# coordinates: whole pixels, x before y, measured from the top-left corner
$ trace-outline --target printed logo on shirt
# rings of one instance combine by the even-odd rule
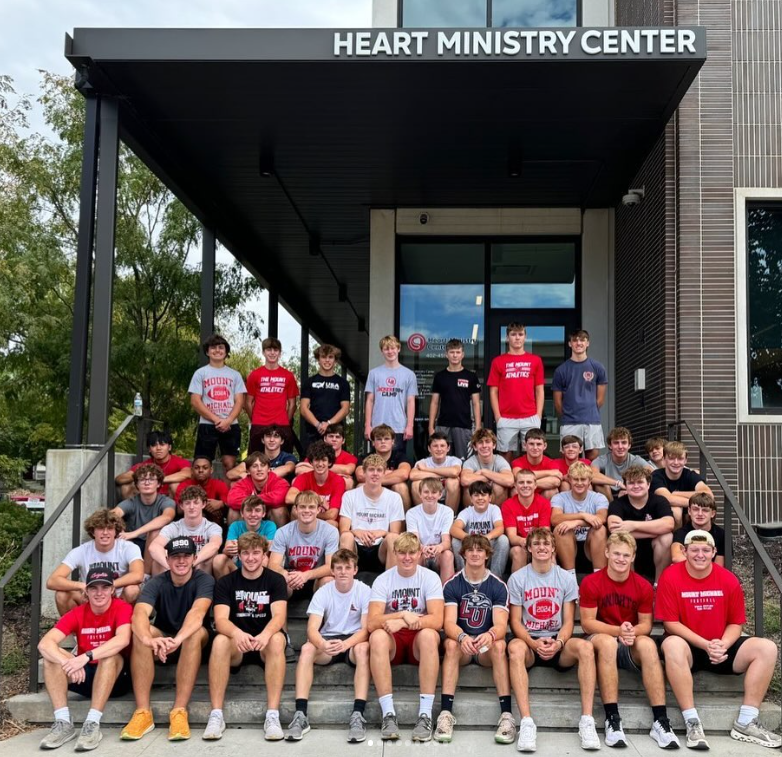
[[[262,618],[266,616],[266,605],[270,605],[270,599],[267,591],[255,591],[235,590],[235,598],[237,602],[237,617]]]
[[[112,627],[109,625],[95,628],[86,627],[81,629],[81,634],[86,635],[90,635],[103,634],[111,631]]]
[[[207,396],[212,400],[219,402],[223,402],[228,400],[231,396],[230,391],[226,388],[222,386],[218,386],[207,390]]]
[[[261,376],[259,383],[259,393],[285,393],[285,388],[286,380],[285,376]]]
[[[524,378],[529,378],[531,374],[530,375],[531,362],[528,360],[519,361],[509,362],[505,364],[505,379]]]
[[[338,391],[340,389],[340,385],[338,383],[329,381],[319,381],[317,382],[313,382],[311,386],[314,389],[321,389],[334,390]]]
[[[390,604],[393,611],[396,612],[411,611],[420,613],[422,609],[420,606],[420,587],[410,587],[392,590]]]
[[[559,615],[562,607],[557,600],[561,592],[557,587],[535,587],[524,592],[525,609],[528,616],[525,620],[525,625],[529,631],[535,631],[557,629],[561,626]]]
[[[591,371],[584,371],[583,373],[583,377],[586,382],[591,382],[593,381],[595,377],[595,373]]]
[[[457,387],[461,389],[465,389],[469,388],[469,381],[466,379],[459,378],[461,379],[457,379]]]
[[[724,597],[724,592],[720,589],[713,590],[693,591],[685,591],[681,592],[681,597],[688,600],[693,609],[697,611],[712,611],[717,604],[716,600]]]
[[[318,546],[300,545],[288,547],[288,553],[289,568],[295,570],[303,572],[309,571],[315,567],[318,561],[322,549]]]
[[[492,604],[488,597],[481,593],[471,593],[462,597],[459,608],[459,618],[464,621],[469,628],[480,628],[484,625],[489,612],[492,610]]]

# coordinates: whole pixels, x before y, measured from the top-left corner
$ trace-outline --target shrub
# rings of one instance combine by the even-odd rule
[[[26,537],[35,534],[40,528],[42,524],[42,515],[31,513],[23,507],[8,501],[0,501],[0,578],[4,575],[22,551]],[[31,590],[30,565],[26,564],[19,571],[5,589],[5,601],[9,606],[29,602]]]

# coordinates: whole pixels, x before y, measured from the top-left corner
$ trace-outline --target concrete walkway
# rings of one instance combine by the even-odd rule
[[[408,733],[402,731],[403,738],[396,742],[382,743],[377,729],[370,729],[367,741],[361,744],[348,745],[342,730],[314,729],[299,743],[281,742],[277,744],[264,742],[259,729],[228,729],[221,741],[205,742],[200,739],[200,728],[189,741],[172,743],[167,740],[167,727],[159,727],[137,743],[119,741],[119,730],[105,728],[103,742],[93,754],[104,757],[171,757],[176,754],[189,757],[221,757],[233,754],[254,755],[261,751],[268,756],[274,752],[299,757],[318,757],[354,754],[366,757],[402,757],[410,749],[432,754],[453,755],[479,754],[484,757],[509,757],[516,753],[515,746],[494,744],[492,731],[459,731],[457,726],[453,742],[449,744],[411,744]],[[707,734],[711,748],[709,754],[715,757],[755,757],[780,755],[780,751],[737,742],[726,735]],[[538,732],[538,754],[546,757],[591,754],[581,750],[576,733]],[[612,750],[603,746],[599,754],[619,757],[661,757],[665,753],[645,734],[628,734],[629,748],[624,750]],[[39,753],[38,744],[46,730],[37,730],[0,743],[0,757],[19,757]],[[49,754],[73,754],[74,741]],[[677,753],[683,756],[695,753],[682,747]]]

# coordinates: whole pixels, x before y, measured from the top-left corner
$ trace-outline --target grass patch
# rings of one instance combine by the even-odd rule
[[[0,666],[0,670],[4,676],[14,675],[25,669],[28,663],[27,657],[19,647],[13,649],[3,656]]]

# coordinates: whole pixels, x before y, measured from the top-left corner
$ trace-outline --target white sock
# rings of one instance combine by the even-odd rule
[[[221,709],[212,709],[210,716],[217,715],[222,718],[223,716],[223,710]]]
[[[86,715],[85,721],[94,721],[100,724],[103,712],[92,708],[88,711],[87,717]]]
[[[383,717],[390,714],[396,715],[395,711],[393,699],[393,694],[388,694],[390,695],[381,696],[378,700],[381,707]]]
[[[69,708],[68,706],[54,710],[54,720],[61,720],[67,722],[71,722],[71,718]]]
[[[431,717],[434,699],[434,694],[430,695],[420,694],[419,697],[419,716],[425,714]]]
[[[279,710],[275,709],[267,709],[266,713],[266,717],[273,717],[279,720]]]
[[[682,710],[682,716],[685,722],[692,719],[700,720],[697,710],[698,709],[692,708],[690,709]]]
[[[759,710],[758,708],[746,705],[741,705],[737,721],[739,725],[746,726],[754,719],[758,718],[759,714]]]
[[[580,725],[583,725],[590,722],[591,721],[593,721],[593,717],[590,715],[586,714],[582,714],[580,720]]]

